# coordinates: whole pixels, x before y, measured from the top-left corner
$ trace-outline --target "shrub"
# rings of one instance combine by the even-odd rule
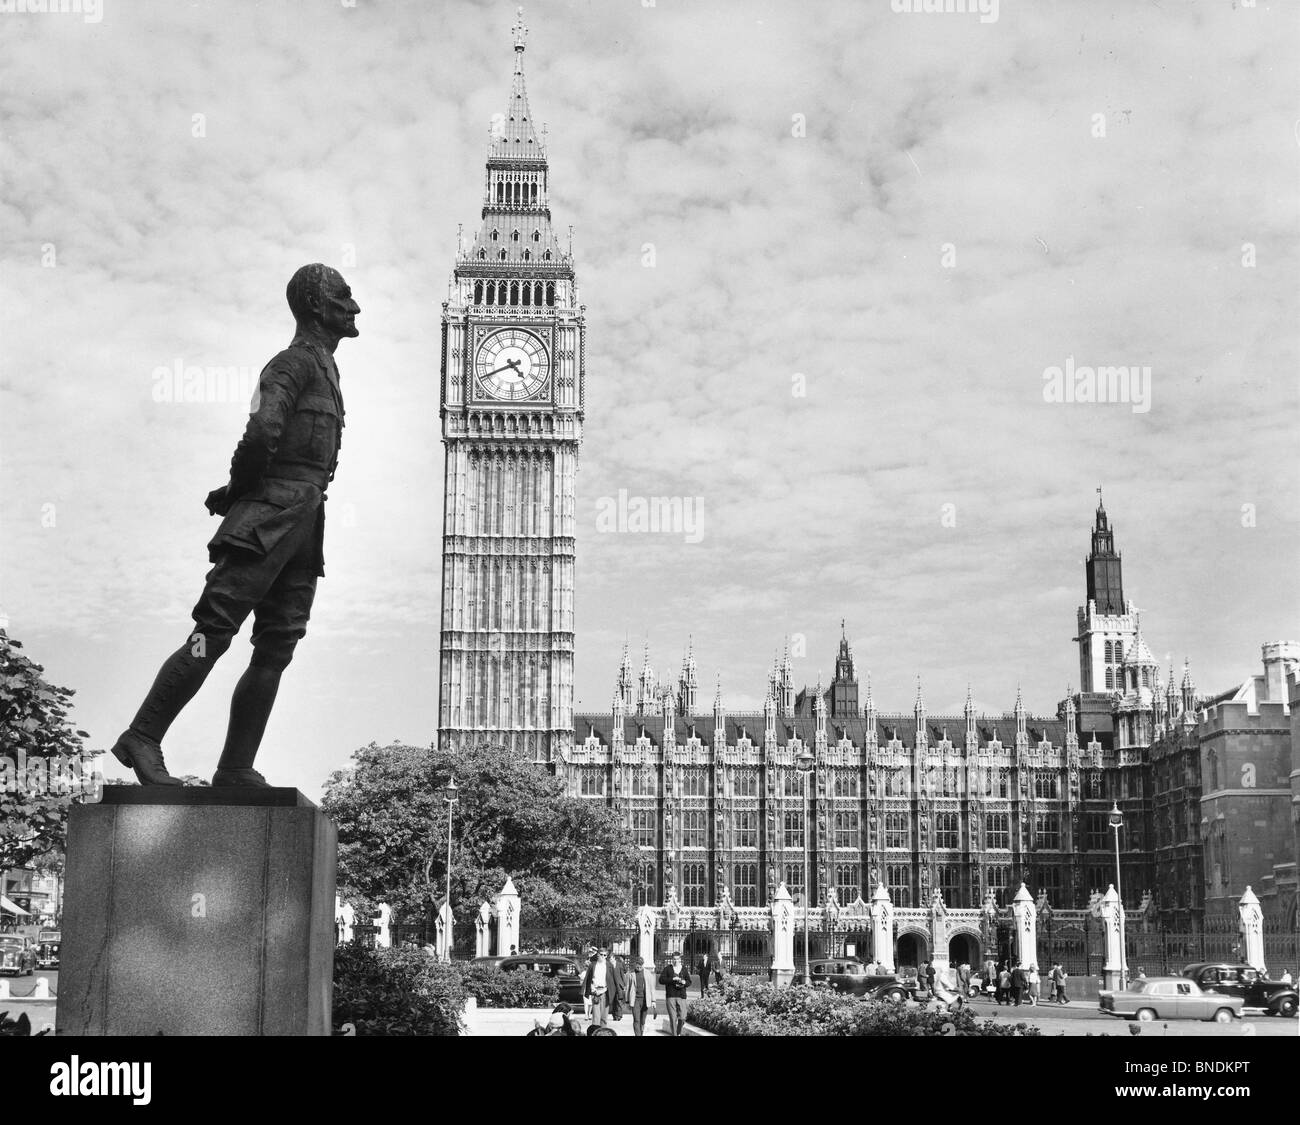
[[[799,985],[783,988],[767,982],[729,976],[721,989],[690,1003],[689,1022],[718,1035],[775,1036],[1038,1036],[1037,1028],[977,1020],[967,1007],[957,1014],[861,999],[835,993],[824,987]]]
[[[414,1036],[455,1036],[461,1032],[461,1016],[467,996],[459,966],[440,964],[418,949],[373,950],[355,942],[335,949],[333,1023],[336,1030],[345,1023],[353,1023],[357,1035]]]
[[[547,974],[522,969],[505,972],[495,966],[463,964],[455,965],[460,971],[464,988],[484,1007],[507,1008],[554,1007],[558,997],[558,982]]]

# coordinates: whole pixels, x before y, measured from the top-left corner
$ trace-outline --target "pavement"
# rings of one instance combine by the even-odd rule
[[[546,1022],[552,1009],[504,1009],[475,1007],[466,1011],[464,1035],[481,1037],[494,1036],[523,1036],[533,1029],[536,1021]],[[644,1030],[644,1035],[670,1037],[666,1009],[661,999],[652,1018],[648,1014]],[[620,1020],[610,1020],[607,1025],[620,1037],[636,1037],[629,1013]],[[708,1036],[712,1034],[687,1024],[685,1035]]]

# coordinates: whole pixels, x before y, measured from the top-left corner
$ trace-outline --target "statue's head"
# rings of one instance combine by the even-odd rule
[[[295,319],[301,327],[316,327],[335,339],[359,336],[354,320],[361,310],[343,276],[336,270],[318,262],[301,267],[295,272],[286,289],[286,298]]]

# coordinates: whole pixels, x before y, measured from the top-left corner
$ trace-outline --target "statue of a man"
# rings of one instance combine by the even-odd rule
[[[341,338],[358,336],[354,318],[361,312],[341,274],[325,265],[311,264],[296,271],[285,292],[297,326],[293,340],[261,372],[248,423],[232,459],[229,483],[208,495],[208,512],[225,517],[208,547],[212,566],[193,614],[195,629],[182,646],[165,661],[136,716],[111,751],[144,785],[180,785],[166,770],[161,743],[172,722],[198,690],[249,614],[254,616],[251,663],[234,690],[226,739],[212,785],[265,787],[269,784],[253,766],[282,674],[306,628],[318,577],[323,575],[324,494],[337,465],[344,415],[338,372],[332,357]]]

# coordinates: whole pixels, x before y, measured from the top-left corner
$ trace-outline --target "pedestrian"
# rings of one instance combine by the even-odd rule
[[[630,962],[630,969],[625,978],[625,996],[631,1015],[633,1029],[635,1037],[643,1037],[647,1013],[653,1013],[655,1005],[654,990],[654,982],[645,968],[643,959],[638,955],[633,955]]]
[[[1010,1003],[1012,982],[1012,975],[1005,961],[998,971],[996,979],[997,981],[995,999],[999,1006]]]
[[[1141,979],[1146,980],[1146,975],[1144,967],[1139,967],[1137,974],[1136,979]]]
[[[681,952],[677,951],[672,954],[671,960],[665,967],[657,980],[665,987],[665,998],[671,1036],[681,1036],[688,1011],[688,991],[690,980],[689,973],[684,966]]]
[[[1040,975],[1036,964],[1032,964],[1029,969],[1027,975],[1029,1002],[1030,1006],[1037,1006],[1039,1001],[1040,987]]]
[[[1292,977],[1290,971],[1284,969],[1284,970],[1280,978],[1281,983],[1288,984],[1288,985],[1292,983]]]
[[[984,961],[983,969],[982,984],[986,993],[994,992],[996,988],[997,971],[995,963],[991,956]]]
[[[707,989],[710,963],[707,951],[700,955],[696,968],[699,978],[699,983],[700,997],[703,998]]]
[[[716,984],[719,988],[722,986],[725,974],[725,968],[722,958],[715,945],[710,945],[707,969],[710,976],[710,984]]]
[[[584,978],[583,995],[590,1000],[592,1026],[605,1026],[608,1016],[616,1012],[624,983],[616,965],[608,958],[608,949],[601,947],[597,952],[596,958],[591,963]]]
[[[957,970],[957,976],[958,990],[963,997],[967,997],[971,995],[971,966],[967,963],[962,963]]]
[[[1053,967],[1054,1001],[1059,1004],[1068,1004],[1068,997],[1066,991],[1066,984],[1068,977],[1068,972],[1064,970],[1061,963],[1057,962]]]
[[[1021,1006],[1028,989],[1027,971],[1022,963],[1018,963],[1011,975],[1011,994],[1015,1006]]]
[[[935,991],[936,971],[934,964],[930,961],[925,963],[926,986],[930,994],[933,995]]]

